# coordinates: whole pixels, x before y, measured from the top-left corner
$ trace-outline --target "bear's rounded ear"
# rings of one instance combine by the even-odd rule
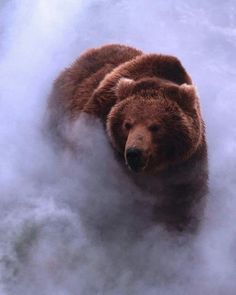
[[[127,78],[120,78],[117,83],[115,87],[115,93],[118,100],[121,100],[125,98],[131,94],[134,86],[135,85],[135,81],[131,79]]]
[[[179,88],[180,89],[180,93],[184,94],[185,95],[192,96],[190,97],[196,96],[196,87],[194,85],[190,84],[189,84],[183,83],[185,84],[181,84]]]
[[[182,107],[189,110],[196,107],[198,99],[197,93],[196,89],[194,85],[183,83],[185,84],[180,85],[179,88],[179,92],[180,100],[179,102]]]

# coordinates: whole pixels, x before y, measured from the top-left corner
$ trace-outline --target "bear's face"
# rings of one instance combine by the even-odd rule
[[[199,108],[196,98],[195,92],[193,92],[193,86],[160,86],[158,82],[154,88],[155,81],[143,81],[136,83],[131,80],[126,79],[118,84],[117,91],[117,96],[121,99],[113,107],[110,112],[107,119],[107,130],[113,146],[123,157],[125,162],[131,170],[136,172],[145,171],[160,171],[173,164],[179,163],[189,158],[197,148],[200,141],[202,123],[198,116]]]

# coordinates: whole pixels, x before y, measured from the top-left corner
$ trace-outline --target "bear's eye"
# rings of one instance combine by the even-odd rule
[[[126,122],[124,123],[124,127],[126,130],[130,130],[132,128],[132,124],[130,122]]]
[[[160,125],[156,124],[153,124],[149,126],[149,130],[152,132],[156,132],[160,130]]]

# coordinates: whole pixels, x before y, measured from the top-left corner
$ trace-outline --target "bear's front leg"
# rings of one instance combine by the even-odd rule
[[[186,231],[195,232],[199,227],[199,223],[203,217],[203,211],[205,199],[204,197],[206,193],[206,185],[203,181],[199,182],[194,181],[190,182],[182,183],[170,185],[165,189],[163,203],[155,207],[154,208],[154,220],[164,224],[168,230],[176,230],[180,232]]]

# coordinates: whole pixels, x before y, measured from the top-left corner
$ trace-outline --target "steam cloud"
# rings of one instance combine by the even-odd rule
[[[109,294],[156,294],[235,294],[236,290],[236,225],[235,221],[236,207],[236,120],[235,87],[236,65],[236,14],[235,1],[187,1],[122,1],[34,0],[5,0],[0,3],[0,200],[0,295],[34,295]],[[131,205],[133,198],[143,198],[135,186],[128,180],[114,157],[100,123],[92,124],[82,117],[77,126],[79,142],[84,153],[75,161],[68,154],[54,151],[42,135],[42,128],[46,106],[46,100],[54,78],[86,48],[99,46],[106,43],[120,43],[132,45],[149,52],[160,52],[178,56],[191,74],[200,94],[203,114],[206,122],[209,147],[210,177],[210,192],[203,228],[197,237],[178,237],[167,233],[158,227],[145,229],[145,216],[138,218]]]

